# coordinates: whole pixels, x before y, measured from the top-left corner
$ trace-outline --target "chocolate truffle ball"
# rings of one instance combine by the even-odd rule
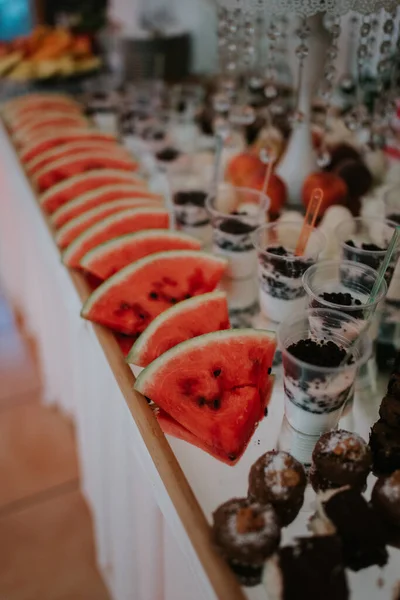
[[[272,504],[280,520],[282,527],[290,524],[296,517],[299,512],[304,500],[304,493],[307,482],[305,471],[303,465],[286,452],[270,451],[261,456],[250,469],[248,494],[251,499],[262,504]]]
[[[353,159],[348,159],[338,163],[333,170],[334,173],[344,180],[347,186],[350,198],[359,198],[365,195],[371,188],[373,181],[372,175],[369,170],[362,161]]]
[[[382,477],[378,479],[373,489],[371,499],[373,505],[384,520],[395,527],[400,529],[400,469],[388,476]]]
[[[371,451],[366,442],[359,435],[343,430],[335,430],[322,435],[315,446],[312,457],[313,461],[310,471],[310,481],[315,491],[323,491],[348,485],[363,490],[372,464],[372,456]]]
[[[221,505],[213,514],[213,539],[221,554],[226,560],[243,585],[257,585],[260,581],[265,560],[276,550],[280,542],[280,527],[277,515],[271,505],[263,505],[253,502],[246,498],[234,498]]]
[[[400,437],[399,430],[388,425],[381,419],[374,424],[371,430],[369,443],[373,457],[373,469],[376,474],[388,474],[400,469]]]
[[[400,435],[400,395],[397,399],[394,395],[386,395],[383,399],[379,410],[379,414],[383,421],[389,425],[390,427],[399,428],[399,437]]]

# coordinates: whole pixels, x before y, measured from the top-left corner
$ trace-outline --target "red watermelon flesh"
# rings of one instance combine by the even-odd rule
[[[218,460],[222,461],[230,466],[234,466],[239,460],[246,449],[247,445],[243,448],[241,453],[237,455],[232,455],[230,460],[220,449],[208,446],[192,433],[161,409],[157,409],[156,414],[157,419],[162,430],[166,434],[186,442],[200,449],[209,454]],[[274,379],[273,375],[268,377],[269,388],[267,392],[267,399],[265,404],[265,408],[269,403],[273,388]]]
[[[165,229],[169,227],[169,212],[160,208],[143,208],[126,209],[110,216],[93,225],[75,239],[68,247],[63,256],[63,261],[65,265],[75,268],[79,268],[81,260],[86,253],[100,244],[104,242],[124,234],[151,228],[158,229]]]
[[[59,147],[53,148],[42,154],[26,164],[25,168],[31,176],[47,165],[61,158],[73,155],[78,152],[89,151],[95,151],[112,152],[113,155],[127,158],[131,156],[126,149],[113,142],[109,142],[90,140],[80,140],[82,141],[77,141],[66,143]]]
[[[196,251],[179,250],[153,254],[129,265],[108,279],[93,292],[83,307],[82,316],[126,335],[138,336],[157,315],[178,302],[187,298],[212,291],[218,284],[226,267],[226,261],[219,257]]]
[[[160,206],[159,202],[146,199],[122,199],[103,204],[98,207],[94,208],[71,220],[59,229],[55,237],[56,242],[60,249],[64,249],[76,239],[79,235],[85,231],[91,226],[107,217],[108,216],[129,208],[151,207],[156,208]]]
[[[270,384],[269,375],[276,347],[275,334],[264,330],[237,329],[209,333],[181,343],[159,357],[141,372],[135,383],[135,389],[150,399],[219,456],[224,456],[227,460],[234,461],[242,454],[258,423],[263,417]]]
[[[187,299],[166,310],[156,317],[141,335],[132,347],[127,359],[129,363],[144,367],[148,366],[151,362],[170,349],[180,343],[197,336],[219,330],[229,329],[230,325],[226,294],[221,291],[217,291]]]
[[[27,104],[7,108],[5,113],[7,118],[12,125],[13,129],[17,129],[20,123],[22,123],[25,118],[33,116],[34,114],[43,115],[44,111],[48,112],[57,110],[67,114],[68,113],[76,113],[81,114],[82,110],[80,106],[72,101],[64,98],[65,99],[42,99],[35,102],[25,103]]]
[[[17,135],[22,129],[29,128],[37,124],[41,125],[43,123],[52,119],[54,120],[59,118],[76,119],[80,121],[84,120],[87,125],[87,120],[80,111],[70,111],[57,108],[56,110],[44,111],[35,111],[21,116],[18,120],[17,126],[14,131]]]
[[[71,113],[70,115],[66,114],[66,115],[40,120],[35,119],[33,123],[28,123],[23,127],[20,126],[15,133],[15,140],[19,145],[23,145],[31,140],[35,135],[41,135],[41,131],[47,128],[51,128],[55,130],[59,128],[74,127],[72,128],[81,127],[88,128],[88,123],[86,119],[77,113]]]
[[[97,152],[90,152],[76,153],[75,155],[64,157],[43,167],[34,177],[34,182],[41,193],[63,180],[78,174],[103,168],[114,169],[131,172],[137,171],[139,164],[130,158],[124,158],[113,155],[112,151],[106,152],[101,151]]]
[[[89,210],[100,207],[103,204],[116,200],[137,200],[138,203],[151,202],[161,207],[163,204],[163,198],[157,194],[155,194],[144,188],[143,189],[143,181],[141,186],[123,183],[102,186],[84,193],[63,205],[52,214],[50,218],[51,222],[54,227],[59,228]]]
[[[113,169],[101,169],[92,171],[88,173],[81,173],[55,185],[40,196],[39,201],[43,209],[50,213],[54,212],[63,205],[89,190],[94,190],[106,185],[117,184],[125,184],[145,187],[145,182],[134,174],[127,171],[121,171]]]
[[[85,271],[91,273],[101,280],[105,280],[131,263],[151,254],[172,250],[200,250],[201,244],[198,240],[184,233],[175,231],[163,230],[148,230],[118,237],[102,244],[87,253],[81,260],[80,265]]]
[[[45,134],[35,137],[30,144],[23,148],[20,154],[20,160],[24,163],[26,163],[42,153],[52,148],[68,142],[86,139],[87,140],[97,140],[115,143],[115,138],[108,134],[93,130],[81,128],[71,128],[49,133],[47,128]]]

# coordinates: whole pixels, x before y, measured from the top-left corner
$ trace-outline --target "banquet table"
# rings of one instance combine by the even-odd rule
[[[97,562],[114,600],[159,600],[243,598],[239,586],[209,544],[209,529],[202,511],[147,403],[132,390],[134,379],[111,333],[80,318],[82,299],[88,295],[87,285],[80,275],[71,273],[63,266],[51,232],[4,128],[0,126],[0,275],[7,295],[13,306],[22,313],[27,330],[36,339],[43,382],[43,400],[46,405],[56,407],[74,421],[80,462],[82,489],[93,516]],[[214,573],[215,580],[212,584],[203,564]]]
[[[212,546],[210,524],[213,512],[219,504],[233,497],[246,496],[249,468],[262,453],[273,448],[288,449],[293,440],[288,441],[282,424],[283,408],[283,393],[278,371],[267,418],[260,423],[241,460],[233,467],[222,463],[195,447],[164,435],[144,397],[133,391],[134,377],[111,331],[82,319],[80,315],[82,303],[91,291],[83,275],[63,267],[48,221],[42,211],[6,131],[0,124],[0,276],[11,304],[23,315],[28,332],[36,339],[43,381],[43,402],[56,407],[74,421],[80,462],[82,491],[92,512],[98,565],[114,600],[268,600],[264,586],[242,589],[225,563]],[[398,576],[399,552],[391,551],[392,558],[386,570],[385,583],[377,588],[380,572],[377,566],[350,576],[354,600],[373,600],[368,591],[374,590],[374,600],[386,600]],[[354,409],[341,423],[342,428],[354,429],[367,439],[370,425],[377,419],[381,391],[366,396],[356,395]],[[257,296],[257,285],[230,282],[226,289],[231,307],[239,320],[247,317],[240,305],[250,305],[253,295]],[[310,489],[299,518],[284,531],[283,542],[287,543],[297,535],[307,535],[307,523],[313,507],[313,493]]]

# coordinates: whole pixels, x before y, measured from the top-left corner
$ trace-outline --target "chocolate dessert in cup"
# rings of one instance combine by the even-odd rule
[[[371,299],[370,294],[379,274],[373,269],[363,264],[341,260],[333,260],[331,261],[322,261],[310,267],[303,275],[303,284],[309,300],[309,308],[325,308],[340,311],[358,320],[360,331],[368,327],[370,336],[373,341],[377,337],[378,321],[374,316],[375,311],[380,302],[385,298],[387,287],[384,281],[375,297]]]
[[[393,221],[386,219],[359,217],[352,220],[342,222],[336,227],[335,232],[340,248],[340,258],[346,260],[364,264],[378,271],[383,260],[397,224]],[[397,260],[399,256],[399,251],[393,253],[391,262],[386,272],[385,277],[386,282],[389,286]]]
[[[285,221],[269,224],[261,227],[254,233],[254,242],[258,257],[259,298],[261,311],[267,319],[276,322],[281,322],[287,317],[302,310],[306,307],[307,299],[306,293],[303,287],[302,278],[305,271],[317,261],[319,256],[324,249],[326,241],[324,235],[316,229],[312,229],[303,256],[295,256],[295,250],[303,225],[298,222]]]
[[[269,198],[257,190],[233,186],[228,183],[221,183],[214,187],[206,200],[206,206],[211,219],[213,249],[214,253],[224,256],[228,259],[227,276],[233,279],[244,279],[252,277],[255,272],[257,263],[257,254],[253,244],[253,235],[256,229],[267,220],[267,212],[269,205]]]
[[[282,322],[277,330],[278,347],[282,353],[285,415],[290,425],[299,432],[309,435],[318,435],[336,427],[344,407],[353,388],[358,368],[369,358],[371,351],[371,341],[367,333],[360,333],[359,320],[338,311],[320,308],[308,310],[300,314],[296,314]]]
[[[211,243],[211,231],[210,216],[205,207],[205,203],[207,195],[205,181],[206,178],[199,172],[191,168],[184,172],[177,174],[170,174],[168,178],[171,192],[175,221],[177,228],[197,238],[205,245]]]

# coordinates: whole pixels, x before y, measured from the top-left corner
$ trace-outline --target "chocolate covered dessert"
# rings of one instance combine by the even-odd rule
[[[393,428],[397,428],[400,436],[400,396],[396,396],[392,394],[387,394],[383,399],[380,406],[379,413],[382,420],[389,426]]]
[[[315,491],[323,491],[348,485],[362,490],[365,486],[368,475],[371,469],[372,461],[371,450],[363,439],[356,434],[343,430],[335,430],[322,435],[315,446],[312,457],[312,465],[310,471],[310,481]]]
[[[290,524],[296,517],[304,501],[304,493],[307,482],[306,475],[303,466],[287,452],[270,451],[261,456],[250,469],[248,494],[251,499],[262,504],[272,504],[280,520],[282,527]]]
[[[265,560],[276,550],[280,542],[280,528],[277,516],[271,505],[262,505],[245,498],[239,499],[234,498],[224,503],[213,514],[213,539],[221,554],[226,560],[243,585],[252,586],[260,583]]]
[[[282,547],[267,563],[264,578],[269,600],[347,600],[349,596],[349,591],[342,559],[341,541],[334,535],[323,536],[300,538],[296,539],[293,546]]]
[[[398,428],[390,427],[382,418],[374,424],[371,430],[369,443],[373,457],[373,469],[375,474],[388,474],[400,469],[400,432]]]
[[[342,543],[344,565],[355,571],[374,565],[383,566],[387,563],[388,555],[386,548],[386,536],[379,517],[374,508],[370,506],[358,491],[349,487],[345,487],[317,495],[317,511],[310,521],[310,529],[317,535],[337,534]]]
[[[388,530],[390,534],[390,528],[395,528],[398,537],[400,533],[400,469],[388,476],[380,477],[375,484],[372,492],[371,501],[373,505],[383,520],[388,526]]]

